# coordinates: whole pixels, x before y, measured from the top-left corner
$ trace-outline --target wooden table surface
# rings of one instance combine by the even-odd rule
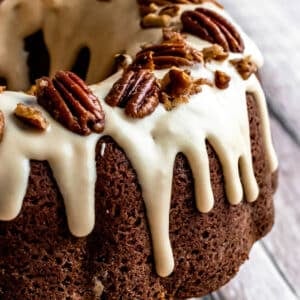
[[[280,164],[279,176],[279,187],[275,197],[276,217],[275,225],[271,233],[263,240],[255,245],[251,252],[249,261],[241,267],[240,271],[234,279],[219,291],[202,299],[209,300],[293,300],[300,299],[300,0],[242,0],[236,1],[230,0],[221,1],[234,18],[242,25],[245,30],[258,44],[265,57],[265,64],[260,73],[261,78],[267,97],[271,119],[273,138]]]

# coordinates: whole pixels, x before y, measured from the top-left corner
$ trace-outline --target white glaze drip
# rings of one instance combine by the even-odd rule
[[[230,75],[231,81],[228,89],[222,90],[204,86],[202,92],[191,97],[189,103],[167,112],[161,104],[152,115],[140,120],[136,120],[126,117],[123,109],[109,107],[103,100],[114,83],[120,76],[120,72],[100,83],[91,87],[101,101],[106,114],[106,122],[105,131],[100,135],[93,134],[87,137],[81,137],[65,129],[43,111],[52,126],[44,133],[36,133],[20,125],[11,114],[18,102],[35,102],[34,98],[21,93],[3,92],[0,96],[0,109],[5,113],[6,125],[4,138],[0,145],[0,159],[2,167],[0,171],[0,220],[11,220],[19,213],[26,190],[29,171],[29,159],[48,160],[64,198],[70,231],[77,236],[84,236],[90,233],[94,225],[94,187],[96,178],[95,161],[95,146],[101,135],[109,135],[122,147],[136,171],[141,186],[151,233],[157,272],[161,276],[168,276],[173,271],[174,263],[169,236],[169,216],[174,159],[179,151],[185,154],[190,163],[194,177],[196,201],[199,212],[206,213],[212,209],[214,202],[210,180],[209,164],[205,141],[208,141],[214,148],[220,160],[224,174],[226,193],[231,204],[239,204],[245,195],[246,201],[253,201],[257,198],[259,191],[253,171],[246,98],[246,91],[253,92],[256,97],[262,123],[262,133],[271,172],[277,169],[277,159],[272,145],[265,98],[259,83],[254,76],[244,82],[227,60],[223,63],[213,62],[204,67],[198,63],[191,68],[191,75],[196,78],[202,77],[213,78],[214,70],[219,69]],[[252,42],[242,33],[246,46],[245,54],[252,54],[258,64],[262,63],[261,55]],[[189,35],[187,40],[200,51],[207,43]],[[168,70],[154,72],[161,79]],[[242,54],[231,54],[229,59],[242,56]],[[103,148],[100,154],[109,155]],[[210,4],[206,4],[211,8],[221,11]],[[192,6],[182,6],[183,10]],[[137,31],[137,36],[143,31]]]
[[[5,116],[6,124],[4,138],[0,145],[0,158],[1,162],[0,177],[0,220],[10,220],[16,217],[19,213],[26,190],[28,178],[30,170],[29,165],[29,159],[44,160],[48,161],[53,171],[53,173],[65,201],[66,210],[70,231],[77,236],[84,236],[90,233],[94,225],[94,189],[96,178],[96,170],[93,166],[95,159],[95,147],[99,137],[95,135],[85,138],[75,134],[71,134],[59,124],[53,120],[49,129],[44,133],[34,132],[17,121],[13,115],[13,110],[19,102],[30,104],[36,104],[35,98],[21,93],[5,92],[0,95],[0,106]],[[45,112],[43,112],[49,121],[52,118]]]

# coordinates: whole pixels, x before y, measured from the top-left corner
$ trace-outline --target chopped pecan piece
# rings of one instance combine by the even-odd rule
[[[207,78],[197,78],[199,79],[195,79],[193,83],[193,86],[191,90],[191,95],[199,93],[202,91],[202,86],[205,85],[211,87],[213,87],[213,82]]]
[[[71,72],[58,71],[52,80],[46,77],[41,78],[37,82],[37,101],[42,106],[51,114],[53,118],[60,122],[64,126],[73,132],[83,135],[88,135],[93,132],[100,133],[104,130],[105,116],[100,103],[98,99],[87,86],[78,76]]]
[[[185,43],[185,36],[181,33],[177,31],[172,28],[164,28],[162,29],[163,33],[163,41],[166,42],[181,43]]]
[[[228,58],[229,54],[229,53],[224,51],[224,49],[220,46],[216,44],[215,44],[210,47],[205,48],[202,50],[204,62],[210,62],[211,60],[222,61]]]
[[[187,45],[184,40],[179,41],[169,41],[165,41],[160,44],[146,47],[137,53],[134,65],[140,65],[144,68],[147,63],[149,66],[149,61],[151,58],[155,69],[160,69],[169,68],[173,66],[179,67],[182,66],[191,66],[193,62],[202,62],[203,58],[201,52]]]
[[[155,109],[159,103],[158,91],[159,89],[156,80],[155,76],[149,70],[143,69],[138,70],[127,70],[119,80],[115,83],[105,99],[106,103],[113,107],[117,106],[125,108],[125,113],[129,116],[135,118],[142,118],[146,116],[151,114]]]
[[[168,15],[158,15],[151,13],[143,17],[141,24],[142,27],[145,28],[165,27],[167,27],[170,25],[171,21],[171,17]]]
[[[176,107],[180,105],[188,102],[188,97],[192,88],[193,81],[189,74],[183,70],[175,68],[172,68],[164,77],[161,81],[161,87],[160,102],[164,104],[165,109],[169,111]]]
[[[15,116],[24,123],[37,129],[43,131],[47,129],[48,125],[49,125],[47,121],[40,110],[35,107],[28,106],[24,104],[20,103],[19,103],[15,109],[14,112]]]
[[[161,82],[161,85],[162,91],[166,92],[168,95],[176,97],[189,95],[190,93],[191,88],[193,84],[193,81],[189,74],[185,71],[177,68],[172,68],[164,77]]]
[[[209,42],[218,44],[222,46],[225,51],[240,52],[244,52],[244,44],[242,39],[240,35],[234,26],[227,20],[224,17],[213,11],[205,8],[200,7],[193,11],[186,11],[182,14],[181,18],[183,25],[183,30],[187,32],[195,35]]]
[[[215,73],[215,83],[216,87],[220,89],[224,89],[228,88],[229,84],[231,79],[229,75],[224,72],[217,70]]]
[[[201,85],[206,84],[212,86],[212,83],[207,79],[202,78],[195,80],[192,78],[188,72],[177,68],[172,68],[164,77],[161,81],[161,87],[160,102],[162,102],[167,110],[170,110],[176,107],[180,104],[188,102],[190,96],[201,91]]]
[[[140,15],[143,16],[147,15],[151,13],[155,13],[158,9],[158,6],[156,4],[152,3],[148,4],[150,5],[141,4],[139,8],[140,8]]]
[[[1,110],[0,111],[0,141],[1,143],[4,134],[5,122],[4,114],[3,114]]]
[[[180,7],[177,5],[172,4],[174,5],[168,5],[161,9],[159,13],[159,15],[169,15],[170,17],[174,17],[178,15],[179,13]]]
[[[235,67],[237,71],[241,76],[244,80],[246,80],[253,74],[257,72],[258,68],[256,64],[251,60],[251,56],[248,56],[242,59],[236,59],[230,60],[230,63]]]

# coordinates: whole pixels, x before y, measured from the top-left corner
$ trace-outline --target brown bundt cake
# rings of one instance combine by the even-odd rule
[[[274,220],[273,195],[275,187],[277,162],[271,140],[265,97],[255,74],[262,61],[261,55],[253,43],[215,1],[189,1],[141,0],[137,2],[121,0],[103,1],[86,1],[85,19],[79,23],[82,14],[80,1],[33,1],[38,22],[28,25],[29,1],[5,0],[0,3],[0,12],[21,14],[30,30],[15,37],[12,47],[19,56],[25,36],[42,29],[49,54],[50,77],[38,78],[33,96],[20,92],[0,91],[0,299],[183,299],[202,296],[221,287],[233,277],[246,259],[253,244],[270,231]],[[87,76],[92,82],[112,71],[113,56],[124,49],[129,50],[118,57],[119,70],[104,81],[89,87],[72,72],[55,70],[72,68],[76,54],[84,45],[89,47],[91,55]],[[24,56],[19,57],[22,79],[13,76],[5,65],[7,53],[0,57],[0,74],[12,88],[26,88],[30,77]],[[111,22],[112,33],[118,27],[118,32],[108,41],[106,33],[98,35]],[[11,15],[6,24],[12,25],[15,19]],[[113,12],[112,21],[108,22],[107,13]],[[33,59],[34,69],[40,65]],[[102,28],[96,28],[98,19]],[[93,41],[94,48],[86,41]],[[135,45],[143,43],[140,49]]]

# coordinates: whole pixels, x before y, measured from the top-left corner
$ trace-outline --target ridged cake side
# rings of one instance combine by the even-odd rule
[[[96,299],[124,299],[153,299],[174,297],[180,299],[204,295],[218,288],[231,279],[248,256],[252,244],[266,234],[272,226],[274,215],[272,199],[272,175],[266,163],[259,116],[254,97],[248,95],[247,99],[249,112],[251,143],[255,175],[260,189],[260,195],[256,202],[249,203],[245,200],[237,206],[230,205],[226,197],[222,168],[216,154],[211,146],[207,145],[209,157],[211,180],[215,201],[214,208],[207,214],[198,213],[195,204],[192,172],[185,157],[181,154],[177,155],[174,171],[170,217],[170,236],[175,262],[175,269],[171,276],[163,279],[156,274],[144,203],[136,174],[122,149],[109,137],[104,137],[99,140],[96,151],[97,178],[96,187],[96,221],[94,230],[88,237],[77,239],[70,234],[67,223],[62,198],[50,168],[46,162],[31,161],[30,179],[21,213],[13,222],[0,222],[0,295],[6,299],[32,299],[32,294],[37,298]]]

